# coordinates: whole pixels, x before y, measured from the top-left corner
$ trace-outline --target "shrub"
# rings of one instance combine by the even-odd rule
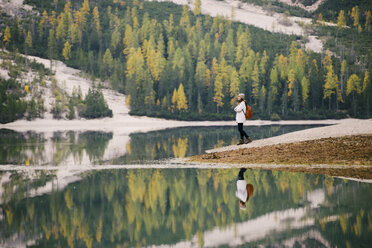
[[[107,104],[101,91],[94,89],[89,89],[88,93],[83,102],[85,106],[79,114],[82,117],[90,119],[95,118],[107,117],[111,117],[113,116],[112,111],[113,110],[109,109]]]
[[[280,121],[281,120],[280,116],[276,113],[272,113],[274,114],[271,114],[270,119],[272,121]]]
[[[21,99],[22,95],[21,87],[19,83],[13,79],[5,80],[0,77],[0,123],[6,123],[14,121],[18,119],[23,118],[26,110],[27,104],[24,100]]]

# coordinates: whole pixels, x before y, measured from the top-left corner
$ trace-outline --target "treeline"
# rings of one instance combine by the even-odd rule
[[[185,119],[229,119],[233,117],[232,108],[235,104],[235,97],[240,92],[244,92],[249,103],[253,106],[255,118],[309,118],[344,117],[348,114],[358,117],[369,116],[369,105],[372,96],[368,68],[355,69],[354,61],[334,59],[329,51],[321,56],[304,50],[294,41],[296,37],[274,34],[244,25],[233,23],[227,19],[204,16],[200,14],[200,1],[195,1],[195,7],[192,13],[184,6],[180,12],[180,7],[170,4],[140,2],[106,1],[91,7],[88,0],[84,0],[81,5],[67,1],[62,10],[60,1],[54,1],[56,5],[31,22],[21,24],[16,18],[7,26],[3,40],[5,45],[10,49],[16,47],[27,52],[54,59],[62,59],[68,64],[82,69],[102,79],[109,79],[113,87],[127,94],[129,103],[133,114]],[[171,9],[175,11],[166,18],[159,17],[158,13],[163,6],[165,14]]]
[[[328,0],[323,2],[314,13],[315,17],[320,15],[327,21],[331,21],[336,22],[339,14],[342,10],[348,17],[347,17],[351,22],[352,16],[353,8],[357,7],[359,12],[359,16],[360,23],[365,23],[368,18],[367,12],[372,10],[372,2],[368,0],[358,0],[348,1],[332,0]]]

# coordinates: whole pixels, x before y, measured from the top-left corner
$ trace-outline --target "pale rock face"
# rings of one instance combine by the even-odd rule
[[[234,11],[233,21],[236,21],[255,26],[272,32],[305,36],[305,31],[298,23],[311,24],[312,20],[311,18],[306,18],[291,16],[286,16],[283,14],[274,12],[270,12],[259,6],[234,0],[226,0],[222,1],[216,0],[201,0],[201,9],[202,13],[215,17],[218,16],[222,16],[227,18],[231,18],[232,8]],[[322,51],[323,45],[321,41],[315,36],[308,37],[305,48],[318,53]],[[179,5],[187,5],[191,9],[193,9],[193,1],[187,0],[149,0],[147,1],[172,2]],[[319,0],[311,6],[302,6],[306,9],[311,8],[315,10],[324,0]],[[290,5],[294,5],[291,0],[282,0],[282,2],[291,2]],[[328,22],[327,25],[331,25]]]
[[[18,16],[23,12],[28,11],[32,11],[32,6],[25,4],[23,4],[23,0],[0,0],[0,10],[12,16]]]

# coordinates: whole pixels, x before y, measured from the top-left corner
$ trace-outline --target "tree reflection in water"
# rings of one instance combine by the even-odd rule
[[[327,177],[297,173],[252,170],[245,174],[245,180],[254,186],[254,195],[246,204],[246,211],[240,211],[236,197],[236,177],[240,169],[130,169],[124,170],[91,171],[80,175],[81,179],[70,184],[62,190],[52,189],[50,193],[32,197],[31,191],[43,187],[54,174],[38,171],[32,180],[18,172],[1,172],[2,185],[0,229],[1,244],[14,240],[25,243],[33,241],[37,247],[51,247],[57,244],[63,247],[83,247],[142,246],[170,244],[178,244],[186,246],[205,246],[238,245],[248,243],[254,246],[265,245],[303,244],[309,246],[329,245],[333,247],[346,247],[350,245],[366,246],[372,242],[372,206],[367,196],[372,194],[372,185]],[[64,183],[60,180],[56,184]]]
[[[224,145],[235,144],[237,141],[237,133],[234,127],[184,127],[144,133],[135,133],[128,136],[110,132],[98,132],[94,131],[84,132],[79,132],[67,131],[63,132],[41,133],[31,132],[21,133],[8,130],[0,129],[0,144],[2,148],[0,151],[0,164],[12,164],[29,166],[36,165],[90,165],[113,164],[125,164],[142,163],[155,160],[173,158],[181,158],[203,153],[205,150]],[[293,125],[291,126],[251,126],[248,129],[254,139],[261,139],[316,126],[317,125]]]

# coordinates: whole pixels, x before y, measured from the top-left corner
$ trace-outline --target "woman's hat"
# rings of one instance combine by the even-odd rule
[[[243,99],[245,98],[245,94],[243,93],[239,93],[239,95],[237,95]]]

